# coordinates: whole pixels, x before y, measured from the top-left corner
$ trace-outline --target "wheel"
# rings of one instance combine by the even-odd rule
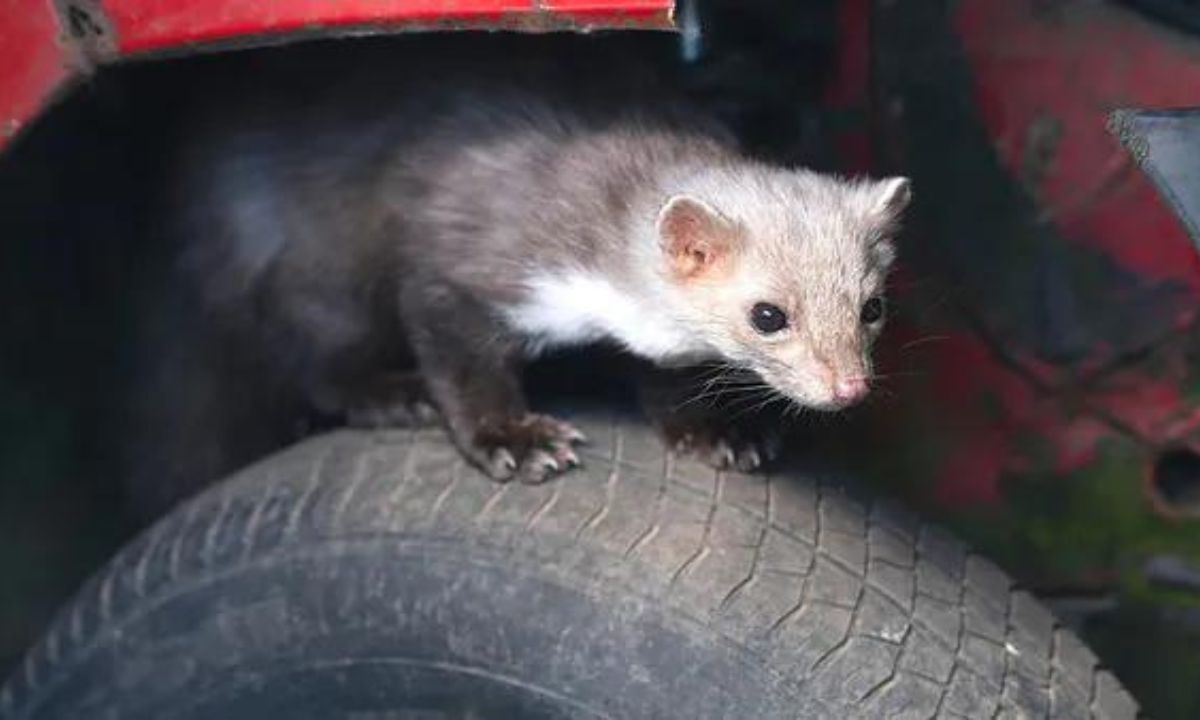
[[[251,467],[182,506],[121,552],[70,604],[0,692],[0,716],[7,718],[603,718],[1043,717],[1133,718],[1137,705],[1088,650],[1029,595],[1013,588],[1003,572],[943,533],[884,503],[864,508],[831,485],[807,477],[724,475],[667,453],[648,428],[621,420],[582,420],[591,438],[581,470],[544,486],[496,485],[467,466],[439,432],[336,433],[314,438]]]

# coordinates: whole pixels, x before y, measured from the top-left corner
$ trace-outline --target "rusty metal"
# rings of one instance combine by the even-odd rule
[[[71,54],[76,70],[89,73],[93,67],[117,57],[118,51],[116,38],[112,24],[99,0],[55,0],[55,8],[59,21],[64,49]]]

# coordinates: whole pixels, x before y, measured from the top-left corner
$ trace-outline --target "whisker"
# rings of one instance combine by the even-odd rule
[[[898,378],[915,377],[927,377],[930,373],[926,371],[901,371],[903,372],[884,373],[873,376],[873,379],[878,380],[885,380]]]
[[[764,390],[772,390],[767,386],[757,383],[756,384],[730,385],[725,384],[715,385],[708,385],[682,402],[675,405],[673,409],[677,411],[695,403],[707,400],[715,400],[727,396],[737,399],[748,394]]]
[[[898,351],[905,351],[922,345],[950,340],[953,337],[946,335],[930,335],[907,342],[897,348]]]

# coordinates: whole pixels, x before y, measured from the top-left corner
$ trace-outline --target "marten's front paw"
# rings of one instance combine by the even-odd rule
[[[495,480],[503,482],[515,479],[531,484],[541,483],[581,463],[572,446],[586,440],[584,434],[568,423],[547,415],[527,414],[522,417],[483,422],[475,434],[469,451],[476,463]]]
[[[677,453],[692,455],[705,464],[720,470],[735,469],[744,472],[755,471],[777,458],[780,450],[780,439],[776,433],[764,431],[758,428],[740,427],[735,424],[711,420],[688,425],[664,425],[660,428],[668,445]]]

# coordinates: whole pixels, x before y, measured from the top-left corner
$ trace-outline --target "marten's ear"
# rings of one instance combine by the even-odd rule
[[[878,182],[876,186],[875,211],[888,222],[896,222],[910,203],[912,198],[911,181],[905,177],[891,177]]]
[[[737,235],[736,227],[716,210],[702,201],[686,195],[677,195],[670,198],[660,211],[657,221],[657,227],[661,243],[675,277],[682,280],[695,279],[712,273],[726,266],[734,248]]]

